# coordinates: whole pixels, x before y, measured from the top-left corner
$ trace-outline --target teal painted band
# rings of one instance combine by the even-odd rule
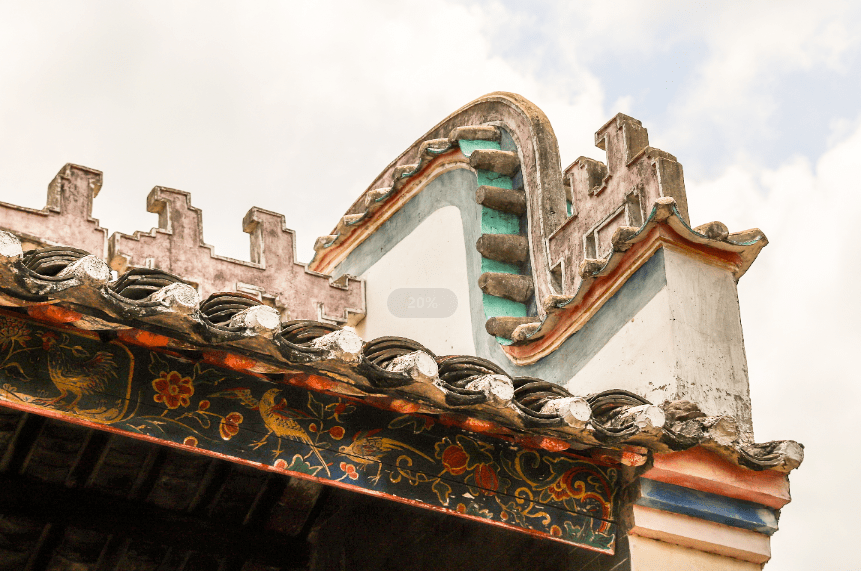
[[[736,499],[642,478],[640,482],[640,497],[635,501],[639,505],[685,515],[734,527],[751,530],[771,536],[778,528],[775,510],[752,502]]]
[[[492,171],[478,169],[476,170],[477,176],[477,186],[493,186],[506,189],[513,189],[513,183],[512,178]]]
[[[459,140],[458,142],[461,151],[465,156],[469,157],[474,150],[481,149],[485,149],[500,150],[500,144],[494,141],[480,140]]]
[[[486,318],[507,316],[510,317],[523,317],[527,316],[525,304],[487,294],[483,294],[483,301]]]
[[[503,212],[482,206],[481,227],[482,234],[520,234],[520,217],[515,214]]]
[[[481,273],[496,273],[519,274],[520,270],[518,265],[490,259],[482,257],[481,262]]]

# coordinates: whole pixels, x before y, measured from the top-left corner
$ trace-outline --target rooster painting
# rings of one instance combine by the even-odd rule
[[[253,397],[248,389],[235,389],[210,395],[238,399],[247,407],[258,410],[268,432],[263,438],[252,444],[253,449],[261,448],[273,433],[278,439],[278,447],[273,453],[276,457],[281,454],[281,439],[286,438],[307,445],[320,461],[327,474],[331,475],[328,465],[308,434],[296,420],[297,413],[287,407],[287,402],[281,395],[281,389],[275,387],[265,392],[262,397],[258,400]]]
[[[47,332],[42,335],[42,348],[47,356],[49,378],[61,393],[53,399],[44,399],[40,404],[55,405],[71,394],[75,397],[71,402],[62,404],[63,408],[74,410],[83,396],[104,391],[109,381],[116,378],[116,365],[110,352],[99,351],[92,355],[80,347],[68,347],[62,344],[54,332]]]

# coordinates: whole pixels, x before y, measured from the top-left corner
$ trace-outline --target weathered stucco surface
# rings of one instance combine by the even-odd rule
[[[25,249],[31,249],[48,245],[67,245],[83,249],[103,257],[106,253],[107,230],[100,227],[98,221],[92,218],[92,203],[102,187],[102,172],[75,164],[66,164],[58,173],[48,186],[46,206],[41,211],[6,203],[0,203],[0,227],[16,234],[21,238]]]
[[[413,338],[438,354],[475,354],[475,346],[473,341],[469,299],[470,284],[467,273],[466,253],[460,211],[456,206],[445,206],[427,217],[361,276],[367,284],[368,315],[355,329],[365,339],[394,335]],[[457,300],[457,308],[453,315],[444,318],[424,317],[405,318],[392,315],[387,306],[388,296],[398,288],[415,288],[426,291],[436,288],[444,288],[454,292]],[[433,296],[432,292],[417,295]]]
[[[250,235],[250,263],[215,255],[212,247],[203,241],[201,210],[191,206],[191,197],[187,192],[156,186],[147,197],[147,210],[159,214],[159,226],[148,233],[137,232],[132,236],[116,233],[110,237],[108,258],[111,267],[121,273],[130,266],[152,267],[183,276],[195,282],[203,296],[220,291],[241,291],[255,295],[268,302],[291,319],[313,319],[356,323],[364,314],[363,283],[346,277],[335,283],[328,276],[310,271],[296,260],[294,233],[286,227],[283,215],[254,207],[243,218],[243,230]]]
[[[733,276],[727,269],[711,265],[669,248],[664,248],[666,285],[652,300],[618,331],[588,363],[565,384],[568,389],[579,393],[621,388],[637,393],[656,403],[678,400],[687,400],[697,403],[705,414],[716,416],[725,415],[735,417],[746,436],[752,437],[751,405],[736,286]]]
[[[648,133],[639,121],[623,114],[618,114],[595,133],[596,146],[606,151],[606,164],[582,156],[565,169],[563,180],[566,184],[566,194],[571,207],[571,215],[565,223],[548,241],[553,265],[562,264],[561,269],[564,293],[571,294],[577,290],[581,278],[578,271],[583,260],[604,258],[612,251],[611,239],[615,230],[621,227],[640,227],[655,200],[662,197],[671,197],[675,200],[682,218],[688,220],[687,205],[682,168],[673,155],[649,146]]]
[[[284,215],[253,207],[242,221],[244,231],[250,234],[250,262],[215,255],[212,247],[203,243],[201,210],[191,206],[190,195],[186,192],[160,187],[154,188],[147,198],[147,210],[159,214],[159,227],[147,233],[136,233],[132,236],[115,232],[108,241],[108,233],[92,216],[93,200],[102,187],[102,172],[89,168],[67,163],[49,184],[46,207],[41,211],[0,202],[0,228],[10,231],[19,237],[25,250],[48,246],[68,246],[84,250],[108,261],[113,269],[121,273],[133,267],[155,268],[172,273],[193,284],[203,296],[222,291],[243,291],[278,309],[286,319],[315,319],[341,323],[355,323],[364,316],[364,290],[361,282],[346,276],[334,282],[330,276],[310,271],[296,260],[294,233],[285,227]]]
[[[630,567],[624,567],[633,571],[667,571],[671,569],[705,571],[758,571],[762,570],[762,564],[745,561],[730,557],[701,551],[653,539],[636,536],[629,536],[628,540],[630,545]]]

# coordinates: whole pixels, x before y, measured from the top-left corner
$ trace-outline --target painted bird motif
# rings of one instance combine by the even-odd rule
[[[327,474],[331,475],[327,464],[307,433],[296,420],[283,397],[279,398],[282,391],[276,387],[265,392],[258,402],[257,407],[265,425],[269,431],[262,439],[252,445],[256,449],[263,445],[272,434],[279,438],[278,448],[275,452],[276,457],[281,453],[281,438],[286,438],[308,445],[321,463]]]
[[[352,456],[352,460],[367,470],[377,465],[377,474],[369,479],[374,485],[380,480],[383,463],[378,461],[391,451],[410,451],[422,457],[430,462],[434,462],[433,459],[415,448],[393,439],[376,435],[380,429],[368,431],[360,431],[355,435],[351,444],[339,447],[340,452]]]
[[[106,351],[100,351],[92,355],[81,347],[68,348],[62,345],[54,332],[48,332],[42,335],[43,349],[47,354],[48,371],[50,379],[61,393],[53,399],[43,400],[42,404],[52,405],[64,399],[70,394],[74,395],[74,400],[63,405],[71,411],[75,408],[83,396],[104,391],[109,381],[116,377],[116,365],[111,354]]]

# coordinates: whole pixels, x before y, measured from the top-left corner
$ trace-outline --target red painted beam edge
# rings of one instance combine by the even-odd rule
[[[791,501],[788,478],[786,474],[769,470],[755,471],[737,466],[700,446],[685,451],[665,454],[655,454],[653,467],[644,474],[645,478],[736,499],[744,500],[779,509]]]

